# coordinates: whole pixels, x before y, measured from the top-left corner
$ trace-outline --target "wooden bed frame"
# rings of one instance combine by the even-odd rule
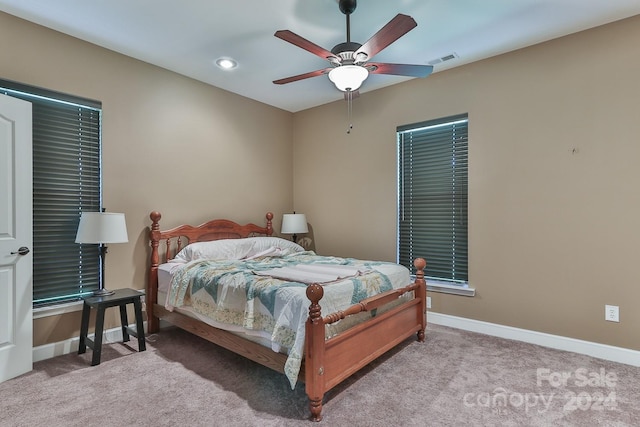
[[[305,333],[304,362],[298,379],[304,380],[312,421],[320,421],[324,394],[354,373],[415,333],[419,341],[424,341],[426,324],[426,284],[424,278],[425,259],[417,258],[414,263],[416,270],[416,281],[403,288],[391,290],[364,300],[344,310],[321,317],[320,302],[323,296],[323,287],[317,284],[308,285],[306,294],[311,302]],[[150,266],[146,298],[147,321],[149,333],[158,332],[159,318],[263,365],[283,373],[287,356],[231,333],[208,325],[200,321],[176,312],[170,312],[157,302],[158,282],[158,268],[163,251],[163,262],[172,259],[187,243],[233,238],[242,238],[258,235],[272,236],[272,213],[266,213],[267,226],[262,228],[254,224],[241,225],[229,220],[220,219],[207,222],[199,226],[182,225],[169,230],[161,231],[159,225],[161,214],[155,211],[150,214],[152,224],[150,232],[151,249]],[[375,310],[409,292],[413,292],[414,297],[389,310],[351,328],[332,338],[325,339],[325,325],[334,323],[350,315]]]

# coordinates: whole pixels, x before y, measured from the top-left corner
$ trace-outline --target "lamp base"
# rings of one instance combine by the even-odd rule
[[[98,289],[93,292],[92,296],[107,296],[112,295],[116,292],[112,290],[102,289]]]

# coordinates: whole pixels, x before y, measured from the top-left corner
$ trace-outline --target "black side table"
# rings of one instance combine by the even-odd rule
[[[92,361],[91,366],[100,364],[102,342],[104,322],[104,315],[106,308],[119,306],[123,338],[123,342],[129,341],[129,335],[132,335],[138,339],[138,347],[139,351],[146,351],[143,321],[141,305],[141,297],[144,293],[128,288],[122,289],[115,290],[114,294],[105,296],[91,296],[84,299],[78,354],[84,354],[88,345],[93,351]],[[91,307],[97,309],[94,341],[87,337],[89,324],[90,311]],[[126,304],[133,304],[136,318],[136,331],[128,326]]]

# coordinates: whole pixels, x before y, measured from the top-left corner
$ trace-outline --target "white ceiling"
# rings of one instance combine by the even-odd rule
[[[328,50],[347,39],[345,17],[339,10],[337,0],[29,0],[0,0],[0,10],[33,22],[247,97],[293,112],[341,99],[343,94],[336,90],[325,75],[280,86],[272,84],[273,80],[325,68],[329,64],[317,56],[273,36],[276,30],[288,29]],[[423,64],[454,52],[459,58],[434,66],[436,72],[635,15],[640,14],[640,0],[361,0],[351,18],[351,41],[364,43],[398,13],[411,15],[419,25],[373,58],[375,62]],[[360,88],[361,93],[408,80],[399,76],[371,75]],[[214,63],[219,57],[232,57],[240,65],[230,72],[219,69]]]

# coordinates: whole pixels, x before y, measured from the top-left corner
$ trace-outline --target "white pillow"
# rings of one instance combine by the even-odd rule
[[[221,240],[192,243],[188,245],[179,252],[173,260],[177,262],[186,262],[203,259],[213,259],[238,260],[247,257],[253,248],[254,242],[247,239],[223,239]]]
[[[248,256],[257,254],[271,248],[275,248],[290,253],[302,252],[306,250],[301,246],[290,240],[286,240],[278,237],[270,237],[251,237],[243,240],[245,240],[253,242],[253,248]]]

